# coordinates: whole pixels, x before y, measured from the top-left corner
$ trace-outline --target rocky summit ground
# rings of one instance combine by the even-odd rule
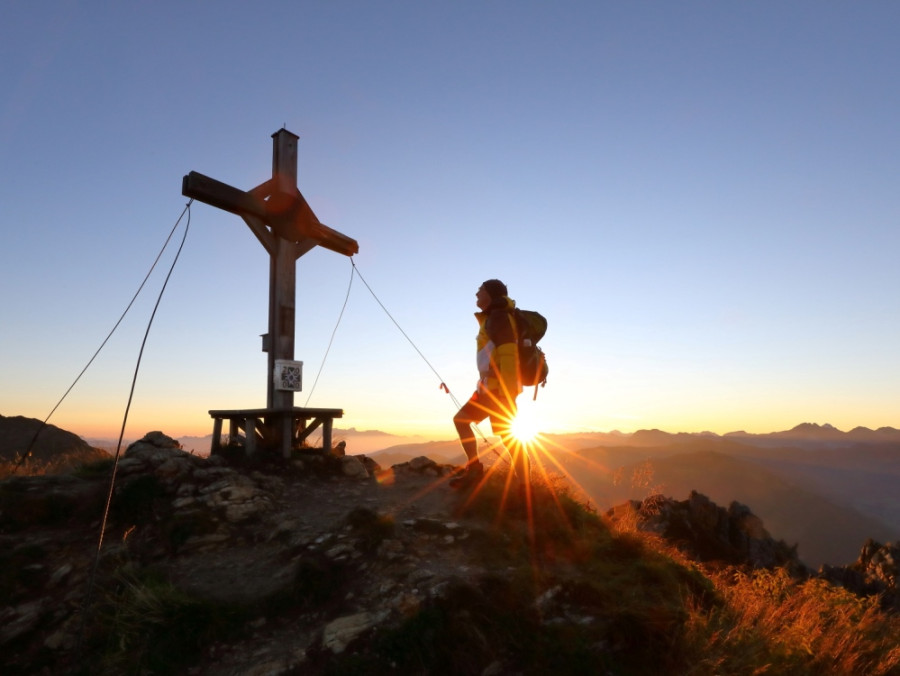
[[[302,667],[313,651],[327,662],[328,653],[340,654],[352,640],[370,630],[413,613],[451,581],[474,582],[487,572],[467,548],[467,541],[481,525],[462,516],[460,496],[447,486],[450,470],[423,458],[381,474],[381,481],[345,475],[288,477],[276,489],[273,509],[266,516],[262,542],[250,537],[239,543],[228,542],[167,560],[159,567],[173,584],[194,596],[224,605],[235,604],[257,608],[294,594],[296,585],[316,587],[310,593],[327,601],[300,613],[289,612],[275,620],[261,617],[250,623],[252,629],[246,637],[214,647],[205,663],[192,673],[226,676],[230,674],[277,674]],[[305,572],[309,580],[296,579]]]
[[[125,451],[116,469],[116,481],[98,567],[92,575],[112,463],[103,463],[78,475],[23,477],[7,480],[0,495],[0,549],[4,551],[0,640],[8,673],[57,673],[61,670],[164,672],[169,668],[199,675],[319,673],[358,637],[398,624],[454,585],[477,585],[487,574],[484,545],[491,522],[466,506],[471,494],[461,494],[447,486],[452,469],[422,457],[384,471],[362,455],[339,457],[312,452],[286,463],[234,464],[219,456],[204,458],[185,453],[165,434],[151,433]],[[205,632],[203,627],[190,627],[199,637],[183,643],[164,637],[166,618],[151,618],[152,613],[186,612],[187,608],[199,614],[192,625],[219,622],[214,614],[232,615],[233,628]],[[105,645],[103,633],[109,623],[125,643],[122,649]],[[173,642],[170,652],[148,644]],[[90,587],[92,595],[85,614],[85,599]],[[509,496],[509,510],[518,496]]]
[[[808,575],[789,546],[773,540],[746,506],[720,508],[696,493],[680,502],[658,496],[621,506],[602,518],[571,497],[564,486],[542,478],[528,494],[512,489],[505,464],[499,460],[481,490],[456,491],[447,486],[453,469],[424,457],[385,469],[365,457],[307,450],[288,460],[273,457],[249,462],[238,453],[205,458],[186,453],[168,436],[154,431],[129,447],[117,464],[111,495],[112,460],[86,465],[73,474],[17,477],[0,482],[0,670],[4,674],[184,674],[211,676],[273,676],[295,674],[370,674],[719,673],[700,669],[685,647],[686,605],[712,610],[722,603],[698,565],[784,569],[799,577]],[[648,547],[635,531],[656,533],[682,552],[677,561]],[[896,550],[870,545],[867,562],[896,558]],[[873,581],[870,568],[831,573]],[[895,575],[896,566],[878,574]]]

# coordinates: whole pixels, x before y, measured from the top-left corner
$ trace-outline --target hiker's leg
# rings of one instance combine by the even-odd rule
[[[479,461],[477,443],[472,425],[477,423],[487,417],[484,407],[479,401],[479,396],[477,391],[460,409],[454,417],[454,422],[462,445],[467,457],[465,471],[450,481],[450,487],[459,490],[477,487],[484,478],[484,465]]]
[[[469,463],[478,461],[478,454],[477,443],[472,425],[476,424],[485,418],[486,414],[478,400],[477,391],[460,409],[454,417],[454,423],[466,456]]]

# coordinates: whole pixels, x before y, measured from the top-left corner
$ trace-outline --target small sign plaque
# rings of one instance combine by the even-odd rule
[[[290,360],[275,360],[274,377],[274,381],[275,389],[282,391],[293,391],[297,392],[302,390],[302,370],[303,362]]]

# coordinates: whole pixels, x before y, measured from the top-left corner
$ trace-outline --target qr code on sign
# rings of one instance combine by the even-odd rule
[[[297,366],[283,366],[281,373],[281,386],[283,389],[296,390],[300,389],[301,383],[301,369]]]

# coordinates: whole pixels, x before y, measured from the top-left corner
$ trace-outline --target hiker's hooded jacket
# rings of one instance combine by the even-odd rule
[[[474,313],[479,325],[479,332],[477,336],[477,361],[480,378],[479,386],[506,400],[514,401],[522,390],[518,376],[517,330],[513,313],[515,302],[509,298],[504,296],[493,300],[487,310]]]

